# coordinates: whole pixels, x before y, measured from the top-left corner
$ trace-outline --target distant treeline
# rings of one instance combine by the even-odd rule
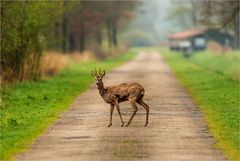
[[[21,81],[25,79],[36,80],[40,78],[41,74],[40,62],[42,51],[47,49],[60,51],[64,53],[68,53],[76,50],[83,51],[87,48],[96,48],[97,51],[103,46],[102,43],[106,42],[108,48],[112,48],[118,46],[118,33],[119,29],[126,25],[132,16],[133,10],[137,3],[133,1],[126,2],[112,0],[112,1],[52,1],[1,1],[1,69],[0,69],[2,81]]]

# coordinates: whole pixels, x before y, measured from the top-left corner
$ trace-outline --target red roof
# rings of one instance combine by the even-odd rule
[[[194,36],[200,34],[201,34],[206,30],[202,29],[190,29],[192,30],[187,30],[173,34],[168,35],[168,38],[171,39],[183,39]]]

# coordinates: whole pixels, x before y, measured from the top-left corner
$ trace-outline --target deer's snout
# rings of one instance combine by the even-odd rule
[[[100,85],[101,83],[101,81],[97,80],[96,81],[96,85]]]

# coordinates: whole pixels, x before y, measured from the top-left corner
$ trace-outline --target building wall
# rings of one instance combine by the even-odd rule
[[[208,41],[214,41],[218,43],[223,46],[229,45],[230,48],[233,48],[234,45],[233,38],[230,34],[221,32],[218,30],[214,29],[210,29],[205,32],[205,36]]]

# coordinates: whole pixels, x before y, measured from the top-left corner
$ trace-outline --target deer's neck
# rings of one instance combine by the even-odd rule
[[[105,89],[104,85],[102,81],[101,83],[97,85],[97,87],[101,96],[102,96],[103,98],[106,93],[106,87]]]

